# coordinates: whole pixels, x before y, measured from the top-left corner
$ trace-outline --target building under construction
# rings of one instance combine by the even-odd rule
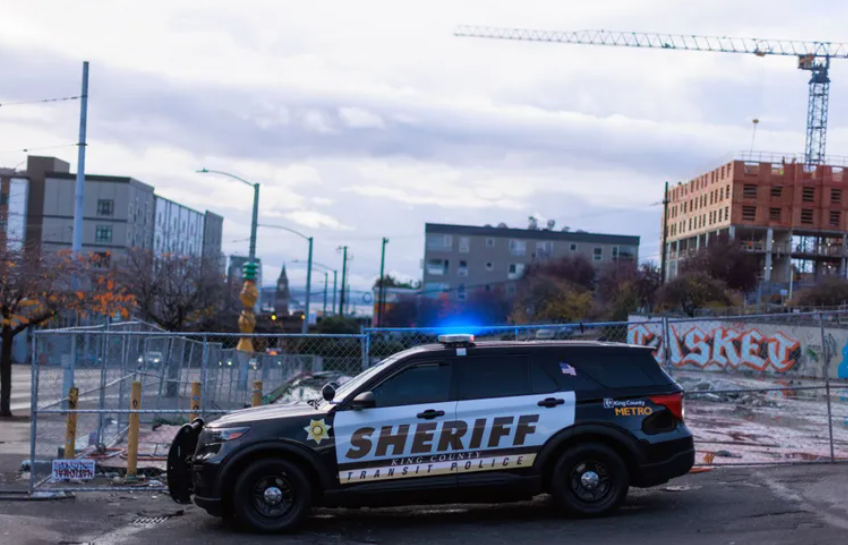
[[[681,261],[721,237],[727,237],[759,257],[761,268],[761,280],[766,283],[790,285],[817,281],[832,276],[846,277],[846,245],[848,234],[848,176],[844,169],[848,164],[848,158],[828,158],[827,164],[817,165],[805,164],[803,157],[744,153],[689,181],[669,188],[667,211],[663,220],[666,231],[665,252],[666,279],[672,279],[678,274]]]

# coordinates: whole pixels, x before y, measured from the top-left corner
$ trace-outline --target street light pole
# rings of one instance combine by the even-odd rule
[[[345,297],[346,276],[347,262],[347,258],[348,246],[343,246],[339,248],[343,253],[343,266],[342,271],[341,290],[340,297],[339,314],[344,317]]]
[[[254,308],[259,296],[259,292],[256,285],[257,266],[255,262],[256,246],[256,235],[258,223],[259,191],[259,184],[250,182],[238,176],[225,172],[203,168],[196,172],[205,174],[214,173],[234,179],[252,187],[254,191],[254,197],[249,248],[249,262],[242,269],[244,282],[240,297],[243,307],[238,322],[241,333],[246,334],[239,341],[237,349],[242,352],[254,352],[252,337],[248,335],[255,331],[256,318]]]
[[[322,317],[326,317],[328,298],[327,300],[328,282],[328,273],[326,270],[324,273],[325,278],[324,281],[324,295],[323,304]]]
[[[283,230],[299,236],[308,241],[308,257],[307,270],[306,289],[304,305],[304,317],[301,331],[303,335],[308,333],[311,292],[312,260],[313,252],[313,237],[309,237],[299,232],[289,228],[277,225],[261,224],[261,227]]]
[[[385,258],[386,246],[390,239],[384,237],[382,240],[381,263],[378,290],[379,299],[377,303],[377,327],[382,327],[384,318],[383,314],[384,310],[385,290]]]

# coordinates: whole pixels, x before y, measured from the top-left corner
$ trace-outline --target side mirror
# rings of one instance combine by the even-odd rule
[[[376,402],[372,392],[369,391],[358,394],[353,400],[351,406],[353,410],[360,410],[368,408],[373,408],[376,406]]]
[[[331,382],[324,385],[322,389],[322,395],[323,399],[329,402],[333,400],[335,396],[336,390],[335,384]]]

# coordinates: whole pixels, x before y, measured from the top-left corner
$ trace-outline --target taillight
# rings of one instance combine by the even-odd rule
[[[685,413],[684,408],[683,393],[675,393],[673,394],[666,394],[650,396],[647,398],[654,404],[666,407],[675,417],[683,422]]]

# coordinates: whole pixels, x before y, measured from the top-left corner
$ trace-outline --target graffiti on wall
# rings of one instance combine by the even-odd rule
[[[698,325],[678,326],[668,325],[670,341],[668,347],[669,364],[679,367],[695,366],[702,369],[715,368],[750,369],[760,371],[770,370],[785,373],[794,367],[801,357],[801,344],[798,339],[780,331],[765,335],[755,328],[725,327],[703,328]],[[654,347],[654,355],[659,363],[663,363],[664,350],[661,328],[654,324],[631,324],[628,328],[628,343]]]

